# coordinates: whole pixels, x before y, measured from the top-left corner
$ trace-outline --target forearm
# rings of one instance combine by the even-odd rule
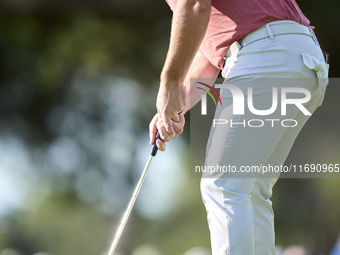
[[[196,88],[199,84],[191,84],[191,79],[194,78],[202,78],[208,85],[213,86],[216,79],[220,70],[213,66],[207,58],[201,53],[198,51],[187,74],[184,82],[187,92],[186,104],[183,110],[184,114],[188,111],[196,104],[201,100],[201,95],[205,93],[205,92],[201,90]],[[206,78],[210,78],[207,82]]]
[[[183,83],[187,73],[196,54],[205,34],[209,20],[211,9],[211,0],[180,0],[177,5],[173,15],[171,35],[169,48],[167,56],[161,75],[161,85],[170,86],[178,86]]]

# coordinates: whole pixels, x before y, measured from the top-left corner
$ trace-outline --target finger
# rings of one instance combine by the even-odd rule
[[[160,134],[161,139],[166,142],[170,141],[171,139],[170,135],[168,133],[165,128],[162,120],[160,118],[157,122],[156,126],[159,134]]]
[[[153,145],[155,138],[157,134],[157,129],[156,124],[159,118],[158,114],[156,114],[151,121],[149,125],[149,130],[150,144]]]
[[[179,113],[180,112],[176,112],[175,114],[171,116],[171,120],[175,122],[178,122],[179,120],[179,115],[178,117]]]
[[[161,151],[165,151],[166,150],[166,146],[165,142],[159,139],[156,141],[156,144],[159,150]]]
[[[174,139],[178,137],[183,131],[184,129],[183,125],[177,123],[173,125],[175,132],[176,135],[175,135]]]
[[[180,119],[179,122],[174,122],[173,125],[176,135],[176,137],[174,138],[176,138],[183,132],[185,123],[185,119],[183,115],[181,114],[179,118]]]
[[[178,123],[176,123],[172,126],[174,126],[175,134],[176,132],[175,138],[177,138],[182,132],[183,134],[184,129],[184,125],[181,123],[182,124]]]
[[[180,113],[179,116],[179,123],[182,123],[184,126],[185,122],[185,117],[183,113]]]
[[[182,109],[178,111],[173,115],[172,115],[171,119],[176,122],[179,122],[179,115],[183,113],[183,109]]]
[[[171,138],[174,138],[175,136],[175,132],[172,125],[173,125],[173,121],[169,118],[164,116],[162,116],[163,126],[164,124],[165,129]]]

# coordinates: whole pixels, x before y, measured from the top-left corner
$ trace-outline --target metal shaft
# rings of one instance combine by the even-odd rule
[[[156,140],[160,139],[159,133],[155,140],[154,144],[152,148],[151,153],[145,166],[141,176],[133,193],[132,197],[124,214],[117,231],[114,239],[110,248],[108,255],[113,255],[116,247],[123,231],[136,200],[145,178],[147,174],[149,168],[153,159],[156,155],[158,149],[156,145]]]
[[[141,176],[138,182],[131,199],[125,212],[119,226],[109,252],[108,255],[113,255],[118,242],[126,224],[132,209],[134,205],[138,195],[143,183],[146,176],[148,170],[154,157],[151,154],[145,166]]]

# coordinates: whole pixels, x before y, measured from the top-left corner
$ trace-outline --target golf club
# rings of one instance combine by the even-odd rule
[[[134,191],[132,197],[124,214],[121,221],[110,249],[108,255],[113,255],[121,235],[128,220],[130,214],[134,205],[145,178],[148,170],[154,157],[156,156],[158,149],[156,142],[159,139],[161,139],[159,134],[158,133],[153,144],[152,149],[150,155],[146,164],[140,178]]]

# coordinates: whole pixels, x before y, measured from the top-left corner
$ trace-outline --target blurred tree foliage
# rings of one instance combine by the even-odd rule
[[[158,78],[167,49],[170,29],[171,11],[163,1],[122,0],[74,1],[58,0],[48,1],[28,0],[24,1],[0,0],[0,142],[6,145],[9,138],[20,141],[33,167],[27,167],[23,180],[33,172],[38,172],[40,184],[36,184],[27,202],[28,210],[22,210],[7,216],[0,221],[0,251],[6,247],[16,248],[24,255],[43,250],[54,255],[99,254],[105,250],[113,235],[114,223],[118,221],[135,181],[132,169],[137,165],[133,160],[137,153],[135,144],[141,134],[147,133],[147,125],[154,112]],[[334,242],[340,225],[340,206],[338,202],[340,187],[338,180],[321,179],[313,180],[295,180],[285,179],[278,182],[273,197],[276,214],[277,243],[284,245],[304,243],[315,253],[327,253]],[[174,212],[161,221],[153,221],[133,214],[119,249],[128,255],[140,243],[151,243],[157,246],[164,255],[180,254],[191,247],[199,245],[209,247],[208,233],[203,206],[200,201],[197,179],[188,179]],[[313,0],[305,1],[299,0],[299,4],[316,29],[317,34],[324,49],[331,53],[332,66],[330,74],[333,78],[339,76],[339,34],[336,29],[340,24],[339,16],[340,2],[336,0],[319,1]],[[330,104],[327,109],[334,114],[324,112],[324,117],[332,118],[333,129],[340,126],[335,105]],[[42,193],[41,188],[46,184],[48,190],[41,200],[36,200],[34,194]],[[332,149],[332,155],[340,156],[339,147]],[[337,95],[333,94],[328,97],[337,103]],[[307,147],[298,147],[301,155]],[[333,141],[339,141],[339,136],[333,136]],[[312,137],[314,130],[306,133]],[[1,167],[1,171],[12,171]]]

